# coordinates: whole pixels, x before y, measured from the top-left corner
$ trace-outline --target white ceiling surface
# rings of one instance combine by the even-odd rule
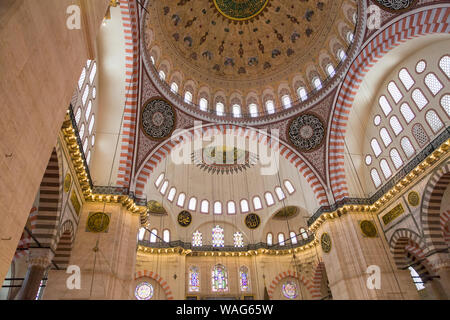
[[[111,20],[106,21],[106,24],[101,26],[97,40],[98,58],[97,56],[98,68],[98,100],[98,109],[96,117],[96,142],[95,151],[92,160],[90,172],[94,185],[101,186],[114,185],[116,184],[120,154],[120,149],[122,140],[121,131],[121,120],[125,103],[125,49],[124,34],[120,7],[112,8],[111,9]]]

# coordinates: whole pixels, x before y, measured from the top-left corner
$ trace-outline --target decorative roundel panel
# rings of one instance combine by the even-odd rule
[[[87,229],[91,232],[98,233],[107,232],[110,223],[110,219],[109,215],[102,212],[96,212],[94,213],[90,213],[87,223]]]
[[[322,249],[325,253],[329,253],[331,250],[331,239],[328,233],[323,233],[321,237],[321,245]]]
[[[142,110],[141,124],[143,132],[150,138],[158,140],[163,139],[167,137],[171,134],[174,129],[175,125],[175,112],[171,105],[166,101],[162,99],[157,98],[146,102]]]
[[[137,300],[149,300],[153,297],[154,293],[154,289],[152,285],[150,283],[146,282],[141,282],[143,283],[138,284],[135,290],[135,296]]]
[[[420,197],[418,193],[414,191],[413,191],[408,194],[408,202],[411,206],[415,207],[419,205],[420,201]]]
[[[268,4],[270,0],[213,0],[214,5],[217,10],[224,16],[232,20],[241,21],[248,20],[260,14],[265,9]]]
[[[181,211],[178,215],[177,220],[180,225],[180,226],[185,227],[189,226],[191,224],[192,220],[192,216],[190,212],[186,211]]]
[[[64,191],[65,193],[69,192],[71,185],[72,181],[72,177],[71,177],[70,173],[67,173],[64,180]]]
[[[246,216],[245,221],[246,226],[250,229],[254,229],[258,228],[261,222],[261,221],[260,217],[257,214],[251,213]]]
[[[367,237],[373,238],[377,236],[377,230],[375,225],[372,221],[366,220],[364,220],[360,222],[360,227],[363,234]]]
[[[418,1],[416,0],[376,0],[376,3],[383,8],[392,11],[400,11],[405,10],[409,8]]]
[[[289,280],[284,283],[282,287],[282,292],[285,297],[289,299],[295,299],[298,295],[298,290],[296,282]]]
[[[311,151],[319,147],[323,141],[325,136],[325,128],[321,120],[317,117],[311,114],[304,114],[294,119],[291,123],[289,127],[288,138],[289,136],[290,141],[295,147],[301,151]]]

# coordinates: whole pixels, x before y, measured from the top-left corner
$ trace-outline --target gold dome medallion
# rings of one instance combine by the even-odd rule
[[[214,5],[217,10],[225,17],[231,20],[238,21],[242,21],[249,20],[257,16],[262,13],[267,6],[270,0],[213,0]]]

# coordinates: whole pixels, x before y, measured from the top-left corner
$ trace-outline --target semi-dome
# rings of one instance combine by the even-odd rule
[[[335,75],[341,63],[346,57],[353,40],[357,16],[357,3],[353,0],[291,1],[285,0],[198,0],[193,1],[149,2],[143,24],[144,42],[147,67],[153,73],[155,82],[164,82],[167,93],[179,95],[180,107],[195,108],[201,113],[205,112],[215,116],[237,120],[270,116],[286,109],[290,109],[316,95]]]

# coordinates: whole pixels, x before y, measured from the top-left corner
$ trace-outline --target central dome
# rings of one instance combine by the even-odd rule
[[[223,105],[223,115],[235,113],[232,108],[238,104],[242,110],[234,116],[246,116],[250,104],[256,105],[258,116],[268,113],[265,106],[268,101],[273,102],[273,110],[281,109],[287,95],[292,103],[300,99],[299,89],[303,88],[307,93],[318,89],[312,84],[319,79],[322,83],[331,75],[328,66],[337,67],[352,43],[355,28],[357,7],[355,0],[317,0],[303,1],[281,0],[182,0],[178,1],[155,1],[149,2],[143,24],[147,61],[152,61],[161,78],[171,86],[173,91],[184,97],[186,92],[190,92],[188,102],[199,105],[202,98],[206,101],[207,108],[214,112],[218,103]],[[353,35],[349,40],[348,34]]]
[[[270,0],[212,0],[217,10],[224,16],[232,20],[241,21],[248,20],[253,18],[257,16],[264,11]]]

